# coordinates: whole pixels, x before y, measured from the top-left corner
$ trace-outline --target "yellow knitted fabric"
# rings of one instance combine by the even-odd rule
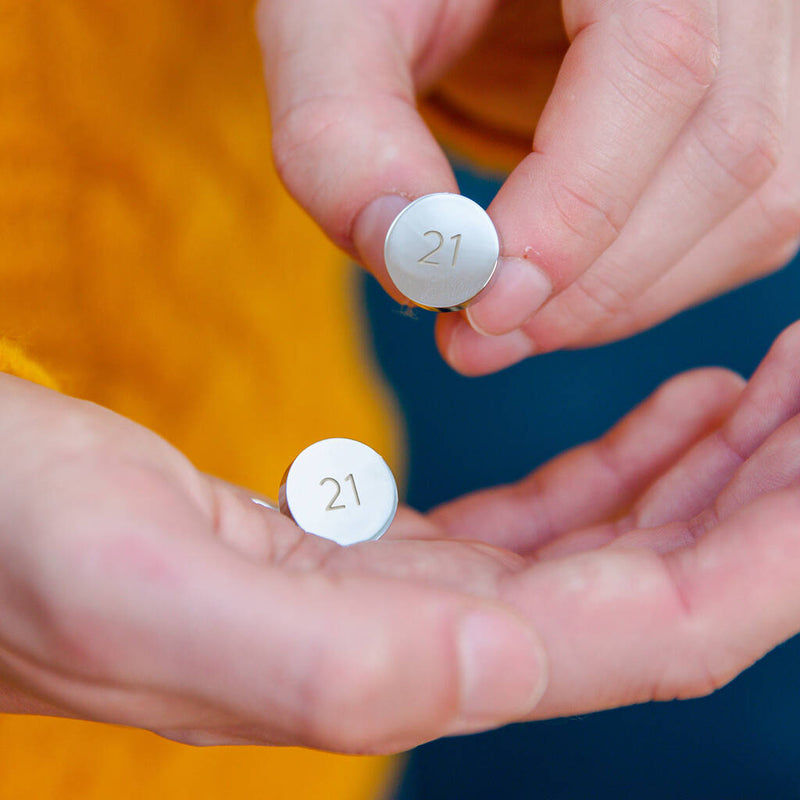
[[[530,153],[535,129],[542,110],[551,92],[569,43],[563,26],[560,4],[533,2],[495,3],[491,15],[477,40],[420,102],[420,110],[427,123],[451,152],[466,159],[473,166],[478,165],[499,177],[511,170]]]
[[[55,380],[41,366],[25,355],[19,346],[10,341],[0,340],[0,372],[4,372],[35,382],[53,389],[58,388]]]
[[[52,374],[67,393],[97,401],[159,432],[189,456],[199,468],[274,496],[284,466],[311,440],[334,435],[359,438],[397,462],[386,397],[366,367],[359,343],[359,325],[346,265],[283,191],[270,165],[268,120],[249,0],[143,0],[132,4],[95,0],[0,0],[0,368],[52,386]],[[191,749],[143,732],[66,720],[0,716],[0,797],[60,799],[190,798],[351,799],[375,797],[392,767],[388,759],[347,758],[291,749],[233,748]]]

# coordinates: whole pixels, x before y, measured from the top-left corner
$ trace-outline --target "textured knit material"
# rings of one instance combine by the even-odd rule
[[[135,3],[108,3],[97,0],[0,0],[0,369],[103,404],[158,432],[188,455],[199,468],[273,496],[285,465],[310,441],[337,434],[364,440],[397,464],[387,397],[370,373],[359,342],[360,325],[346,264],[284,192],[270,166],[268,119],[250,0],[145,0]],[[0,715],[0,797],[7,799],[240,798],[358,800],[377,797],[392,767],[391,760],[341,757],[294,749],[242,748],[191,749],[144,732],[84,722]]]

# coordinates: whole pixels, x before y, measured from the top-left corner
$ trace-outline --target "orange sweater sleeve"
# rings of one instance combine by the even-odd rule
[[[569,43],[565,35],[559,3],[498,3],[476,42],[419,103],[419,109],[428,124],[451,154],[501,179],[531,152],[534,133],[541,112],[551,92]]]

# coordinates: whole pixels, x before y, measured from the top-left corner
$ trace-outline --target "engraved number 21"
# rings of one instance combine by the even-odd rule
[[[331,511],[345,509],[346,507],[345,503],[339,504],[335,504],[339,497],[341,492],[341,484],[335,479],[331,477],[325,477],[320,482],[320,486],[324,485],[327,481],[334,484],[336,488],[335,493],[325,508]],[[357,505],[361,505],[353,474],[346,475],[345,480],[351,483],[354,496]]]
[[[433,266],[441,266],[441,262],[435,260],[431,260],[431,256],[438,252],[442,247],[444,242],[444,237],[438,230],[431,230],[424,233],[425,238],[432,235],[438,238],[438,243],[433,249],[418,259],[418,263]],[[460,245],[461,238],[461,234],[457,234],[450,237],[450,240],[454,242],[453,254],[450,266],[455,267]]]

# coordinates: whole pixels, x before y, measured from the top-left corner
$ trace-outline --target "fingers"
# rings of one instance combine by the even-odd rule
[[[800,417],[794,417],[772,434],[738,470],[720,494],[710,512],[702,517],[699,524],[695,524],[695,535],[701,535],[704,529],[728,517],[740,508],[750,503],[762,495],[797,484],[800,477]]]
[[[607,545],[648,547],[658,552],[667,552],[683,545],[712,528],[721,518],[762,493],[790,484],[794,478],[794,419],[800,411],[800,381],[794,368],[800,355],[800,323],[795,323],[778,338],[747,385],[722,425],[694,445],[645,491],[625,517],[608,524],[601,524],[569,532],[537,550],[537,558],[554,558]]]
[[[272,117],[274,157],[281,177],[294,196],[337,244],[366,263],[392,292],[383,261],[383,239],[393,218],[410,199],[433,191],[458,191],[449,163],[415,109],[415,82],[431,65],[426,63],[425,48],[439,32],[431,26],[440,21],[450,25],[448,42],[463,42],[483,16],[473,10],[482,4],[472,2],[462,15],[449,12],[440,20],[438,13],[423,15],[422,4],[410,3],[401,12],[390,4],[353,0],[345,5],[319,0],[276,0],[260,3],[258,26],[262,44]]]
[[[800,138],[800,104],[790,101],[784,135],[784,154],[773,176],[753,195],[738,207],[719,224],[682,259],[632,305],[629,313],[600,327],[591,341],[595,343],[612,340],[658,323],[681,309],[783,266],[795,256],[800,246],[800,148],[794,145]],[[791,85],[796,86],[800,80],[800,47],[794,46],[791,59]],[[793,42],[800,42],[800,12],[792,10]]]
[[[664,554],[703,535],[732,513],[762,494],[792,485],[800,475],[798,415],[800,411],[800,383],[794,367],[800,355],[800,323],[795,323],[777,339],[721,426],[693,446],[644,492],[627,516],[613,522],[571,531],[540,548],[536,554],[539,559],[561,557],[568,554],[597,548],[610,543],[620,547],[647,547]]]
[[[633,303],[628,313],[600,327],[587,344],[599,344],[618,339],[653,326],[690,306],[696,305],[717,295],[782,268],[794,259],[800,249],[800,180],[770,183],[769,190],[754,197],[739,208],[639,299]],[[800,160],[794,173],[800,177]]]
[[[795,490],[767,496],[724,522],[697,544],[661,557],[646,549],[606,549],[539,564],[509,580],[504,596],[532,620],[543,639],[552,675],[546,693],[533,713],[536,718],[579,713],[637,702],[699,696],[723,685],[773,647],[800,630],[800,594],[797,590],[797,568],[800,561],[800,541],[796,534],[800,511],[800,496]]]
[[[627,318],[630,307],[646,289],[677,264],[704,236],[745,200],[775,171],[782,158],[788,87],[790,44],[790,6],[788,2],[763,3],[756,0],[741,2],[721,1],[719,5],[720,66],[713,86],[664,159],[631,214],[619,237],[590,267],[527,324],[525,330],[538,352],[587,342],[605,322],[619,317]]]
[[[796,323],[780,335],[750,380],[729,417],[719,431],[700,442],[648,490],[637,503],[624,528],[647,528],[681,520],[689,520],[709,505],[738,469],[775,430],[800,411],[800,378],[795,367],[800,356],[800,323]]]
[[[722,490],[712,508],[693,522],[693,534],[698,536],[762,495],[797,484],[800,477],[800,380],[791,371],[800,354],[800,329],[796,324],[778,339],[754,378],[752,390],[743,396],[741,410],[737,410],[726,425],[726,435],[738,452],[749,454]]]
[[[722,55],[714,84],[657,169],[616,239],[573,283],[557,293],[519,330],[486,340],[459,319],[443,320],[437,333],[440,346],[450,362],[467,374],[484,374],[534,354],[561,347],[590,345],[616,339],[652,325],[684,307],[783,265],[796,251],[800,238],[800,207],[796,190],[800,168],[794,143],[799,122],[795,103],[786,114],[788,88],[800,77],[798,53],[791,53],[791,42],[797,38],[798,21],[790,3],[734,3],[720,2],[719,31]],[[477,319],[480,303],[470,310],[471,319]],[[477,324],[477,328],[497,332],[489,326]]]
[[[708,369],[687,373],[669,381],[599,440],[579,447],[551,461],[518,484],[476,493],[438,508],[429,516],[448,537],[478,539],[519,552],[528,552],[565,532],[610,518],[622,513],[645,487],[723,420],[739,397],[743,384],[742,378],[724,370]]]
[[[558,293],[584,273],[618,236],[657,167],[705,95],[715,75],[718,58],[716,4],[710,0],[674,0],[668,3],[619,3],[575,2],[564,5],[568,31],[573,40],[537,129],[533,151],[509,177],[489,209],[501,234],[504,256],[546,279],[522,283],[520,265],[507,272],[502,263],[495,289],[469,310],[470,319],[477,329],[499,335],[516,329],[549,298],[549,288]],[[508,277],[519,283],[512,297],[501,285]]]

